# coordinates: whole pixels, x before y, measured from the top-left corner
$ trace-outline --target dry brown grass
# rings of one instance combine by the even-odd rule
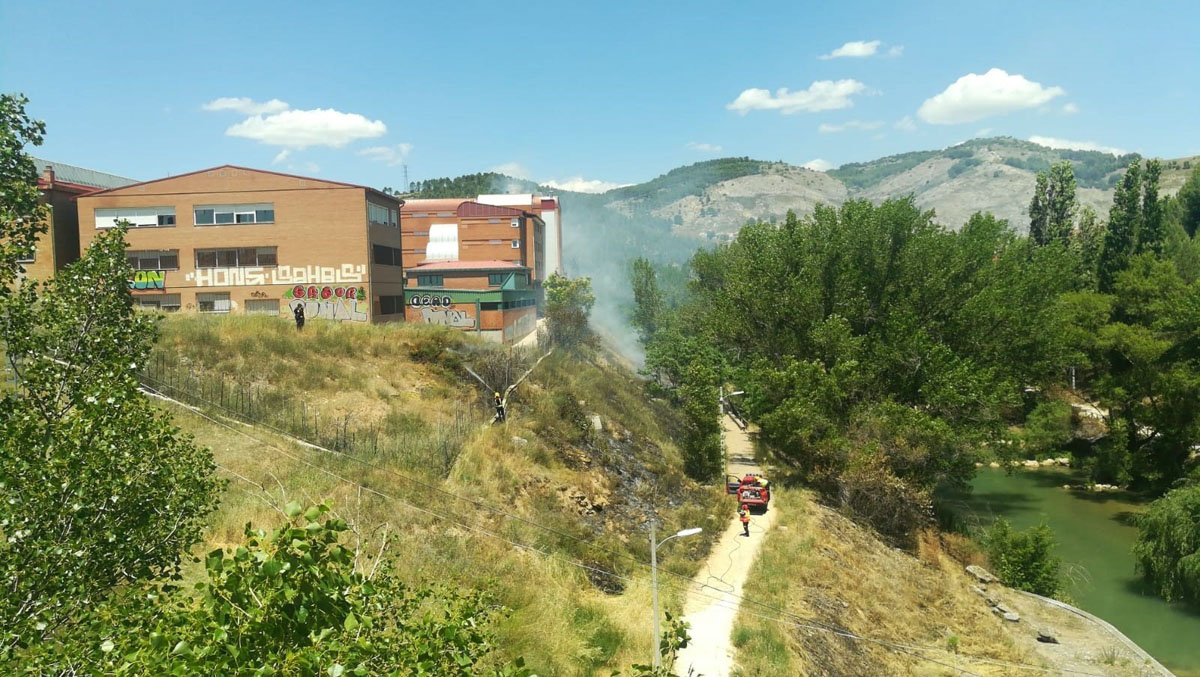
[[[386,531],[389,551],[402,578],[411,582],[437,580],[493,590],[514,613],[497,628],[503,657],[522,656],[541,675],[604,675],[648,659],[650,650],[648,571],[630,561],[587,546],[590,541],[640,560],[648,560],[643,529],[647,509],[656,511],[667,527],[704,518],[721,497],[717,491],[692,485],[680,472],[679,454],[671,442],[672,413],[645,402],[636,379],[603,363],[569,361],[554,357],[519,391],[507,427],[490,426],[482,416],[475,418],[445,476],[422,475],[421,482],[495,506],[583,540],[564,538],[404,481],[394,473],[419,476],[400,459],[372,458],[381,470],[316,450],[260,428],[223,420],[217,424],[176,405],[165,405],[181,428],[212,449],[219,465],[252,481],[232,480],[200,551],[239,542],[244,524],[273,525],[281,519],[275,508],[289,501],[332,501],[338,514],[353,525],[365,553],[377,551]],[[312,392],[330,402],[360,401],[386,409],[383,419],[413,420],[431,430],[442,413],[478,395],[464,376],[437,362],[413,361],[411,342],[425,335],[395,328],[325,327],[300,335],[275,335],[274,327],[256,322],[223,323],[185,319],[183,328],[167,326],[165,350],[199,368],[234,377],[257,362],[254,373],[264,386],[304,388],[307,377],[295,369],[264,366],[263,345],[282,344],[278,360],[292,360],[318,346],[334,347],[336,338],[365,349],[330,368],[341,385],[320,383]],[[684,574],[692,574],[709,547],[705,539],[690,539],[686,547],[674,548],[662,566]],[[609,594],[580,569],[561,560],[583,561],[632,579],[619,594]],[[406,502],[547,551],[562,559],[547,558],[404,506]],[[583,431],[562,419],[562,404],[581,401],[579,412],[601,415],[604,429]],[[683,596],[670,586],[662,594],[664,609],[680,609]],[[571,497],[578,493],[602,509],[588,513]],[[349,480],[343,482],[305,464],[326,467]],[[376,496],[355,485],[367,486],[402,500]],[[204,335],[194,346],[185,337]]]
[[[920,540],[919,557],[884,545],[873,533],[818,503],[805,491],[780,489],[771,509],[781,509],[780,526],[769,535],[747,586],[748,596],[824,626],[843,628],[859,635],[911,646],[928,647],[931,658],[983,674],[1008,674],[1005,668],[966,661],[964,655],[1011,661],[1029,660],[1005,635],[999,621],[970,589],[961,565],[945,551],[940,538],[926,533]],[[784,625],[742,613],[734,630],[741,675],[907,674],[954,674],[956,670],[872,643],[853,640],[827,632]],[[956,642],[957,654],[948,648]]]

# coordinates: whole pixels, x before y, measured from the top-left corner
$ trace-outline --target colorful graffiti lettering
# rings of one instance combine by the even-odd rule
[[[221,286],[298,285],[361,283],[366,275],[366,265],[343,264],[339,267],[321,266],[292,266],[201,269],[185,275],[185,279],[198,287]]]
[[[466,310],[458,310],[447,308],[437,310],[423,307],[421,310],[422,320],[426,323],[443,325],[451,327],[469,329],[475,327],[475,318],[467,315]]]
[[[355,286],[339,287],[304,285],[297,284],[283,295],[290,300],[288,304],[288,312],[293,314],[297,306],[303,305],[306,318],[320,318],[346,321],[367,322],[366,295],[364,288]]]
[[[165,270],[139,270],[134,272],[134,277],[129,282],[129,288],[132,290],[165,290]]]

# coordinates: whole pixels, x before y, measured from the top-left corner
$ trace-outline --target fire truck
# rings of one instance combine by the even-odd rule
[[[753,510],[757,508],[764,512],[767,510],[770,499],[769,481],[762,475],[757,473],[749,473],[739,479],[736,475],[727,475],[726,484],[727,493],[736,496],[740,505],[744,505]]]

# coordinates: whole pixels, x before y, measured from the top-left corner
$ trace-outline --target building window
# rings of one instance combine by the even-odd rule
[[[134,303],[139,307],[145,309],[154,309],[169,312],[179,311],[180,305],[180,294],[139,295],[134,297]]]
[[[488,276],[489,286],[502,286],[507,278],[510,274],[504,273],[490,273]]]
[[[368,218],[370,223],[375,224],[396,227],[398,223],[397,218],[397,210],[393,208],[383,206],[368,202]]]
[[[429,235],[429,231],[425,230],[427,231],[412,231],[409,236],[423,236],[427,237]]]
[[[439,217],[452,217],[456,215],[452,212],[438,212],[437,215]]]
[[[489,224],[497,224],[501,223],[501,219],[497,218],[489,218],[488,221]]]
[[[261,203],[257,204],[225,205],[198,205],[194,207],[194,224],[198,226],[215,225],[273,223],[275,219],[273,203]]]
[[[512,249],[519,249],[521,245],[520,240],[512,240],[510,245]]]
[[[520,219],[518,218],[512,218],[510,221],[510,226],[513,227],[519,227],[520,225]]]
[[[262,314],[279,315],[279,299],[250,299],[245,301],[244,305],[246,314]]]
[[[435,287],[439,288],[444,286],[444,279],[443,275],[426,274],[428,275],[418,275],[418,286],[423,287]]]
[[[36,249],[31,249],[28,254],[21,254],[17,260],[17,263],[26,264],[30,264],[35,262],[36,256]]]
[[[228,292],[222,292],[218,293],[198,293],[196,298],[198,311],[204,313],[229,313],[231,308],[230,300],[230,296]]]
[[[403,266],[403,250],[385,245],[372,245],[373,258],[374,263],[382,265],[399,266]]]
[[[130,226],[135,228],[146,227],[170,227],[175,225],[175,207],[123,207],[107,209],[94,209],[95,228],[102,229],[115,227],[118,221],[128,221]]]
[[[135,270],[178,270],[178,250],[145,250],[143,251],[126,251],[128,264]]]
[[[429,214],[425,213],[413,213],[411,218],[427,218]]]
[[[195,254],[196,268],[200,269],[205,268],[254,267],[273,266],[277,265],[277,247],[251,247],[249,248],[196,250]]]
[[[404,296],[379,296],[380,306],[380,315],[386,315],[396,314],[404,312]]]

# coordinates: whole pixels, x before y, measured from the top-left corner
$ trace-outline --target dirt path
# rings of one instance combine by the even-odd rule
[[[730,500],[729,524],[696,577],[711,587],[691,591],[684,608],[684,620],[690,624],[691,640],[688,647],[679,653],[675,665],[675,674],[685,676],[692,670],[707,677],[722,677],[730,674],[733,667],[734,649],[731,636],[738,609],[738,598],[730,595],[742,595],[743,586],[765,535],[773,526],[778,511],[773,508],[761,515],[752,515],[751,536],[746,538],[733,510],[735,504]],[[724,435],[729,460],[728,472],[740,476],[747,472],[760,472],[755,460],[752,440],[728,417],[723,417]]]

